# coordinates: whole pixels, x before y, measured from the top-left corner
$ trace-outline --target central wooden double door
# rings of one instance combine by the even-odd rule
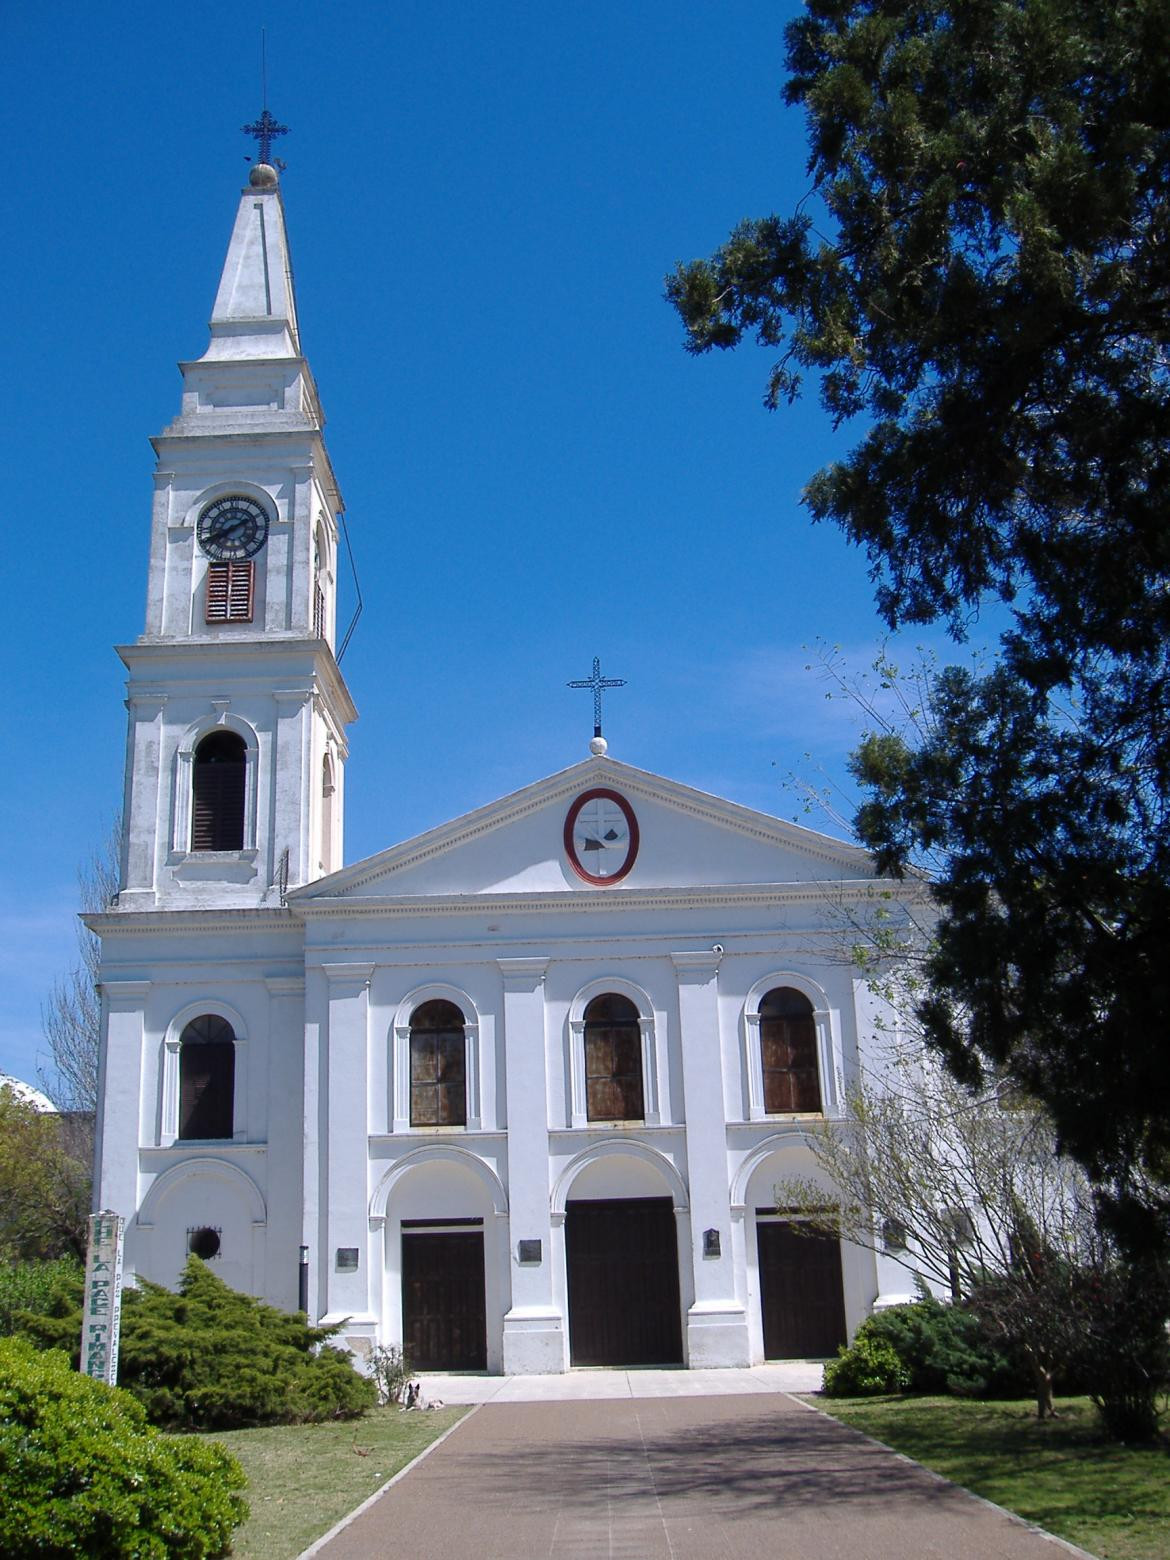
[[[483,1232],[461,1232],[402,1233],[403,1346],[412,1370],[485,1370],[487,1363]]]
[[[682,1345],[676,1224],[672,1199],[662,1198],[568,1202],[565,1229],[571,1364],[575,1365],[622,1366],[682,1363]]]

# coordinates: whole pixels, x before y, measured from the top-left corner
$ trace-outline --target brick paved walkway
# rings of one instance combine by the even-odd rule
[[[1048,1539],[784,1395],[730,1396],[484,1404],[418,1465],[317,1552],[325,1560],[363,1560],[392,1556],[423,1560],[577,1560],[622,1556],[634,1560],[977,1560],[1053,1560],[1082,1552]]]

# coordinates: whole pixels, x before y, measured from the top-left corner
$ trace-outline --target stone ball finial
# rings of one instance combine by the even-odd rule
[[[601,736],[595,736],[590,740],[589,747],[590,753],[594,756],[604,756],[607,752],[608,748],[608,744],[605,738]]]
[[[249,185],[254,188],[273,188],[278,185],[279,179],[276,168],[266,163],[257,163],[252,166],[249,176]]]

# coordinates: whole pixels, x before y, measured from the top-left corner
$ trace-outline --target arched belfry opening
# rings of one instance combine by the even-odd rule
[[[230,1023],[218,1015],[206,1014],[193,1020],[184,1027],[179,1046],[179,1139],[231,1139],[234,1131],[235,1034]]]
[[[323,757],[322,768],[321,824],[321,870],[325,875],[334,870],[334,799],[335,788],[333,768],[330,756],[327,752]]]
[[[217,730],[204,737],[195,748],[192,775],[192,814],[191,847],[192,851],[229,851],[242,849],[244,844],[246,777],[246,744],[239,735],[231,731]]]

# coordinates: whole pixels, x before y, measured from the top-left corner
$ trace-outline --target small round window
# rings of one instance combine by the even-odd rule
[[[210,1227],[205,1227],[188,1231],[188,1251],[205,1262],[219,1256],[221,1248],[221,1239],[220,1232]]]

